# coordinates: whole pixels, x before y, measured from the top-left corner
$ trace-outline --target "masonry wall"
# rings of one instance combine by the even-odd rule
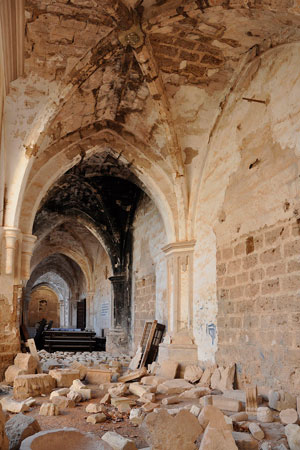
[[[152,320],[157,319],[159,322],[166,323],[167,318],[166,275],[166,265],[165,258],[162,248],[166,243],[166,237],[162,220],[160,214],[152,201],[146,195],[142,200],[138,208],[133,226],[134,226],[133,263],[133,277],[132,294],[133,302],[132,307],[133,319],[132,328],[134,349],[140,342],[144,326],[146,320]]]

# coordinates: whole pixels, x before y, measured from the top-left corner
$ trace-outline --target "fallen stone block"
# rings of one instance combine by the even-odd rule
[[[101,398],[100,403],[103,404],[110,404],[111,402],[111,397],[109,393],[106,394]]]
[[[50,400],[52,400],[53,397],[60,396],[67,396],[70,391],[70,389],[68,388],[62,388],[51,392],[50,396]]]
[[[199,385],[205,387],[210,387],[211,377],[214,371],[214,367],[209,367],[205,369],[201,378],[199,382]]]
[[[259,422],[266,423],[270,423],[274,420],[272,411],[267,407],[258,407],[256,415],[257,415],[257,419]]]
[[[212,428],[222,430],[226,430],[230,429],[227,424],[225,420],[224,414],[217,408],[213,406],[210,405],[204,406],[198,418],[198,420],[204,431],[209,424],[210,424]]]
[[[13,385],[14,381],[17,376],[22,375],[28,374],[29,373],[25,370],[14,365],[10,366],[9,366],[5,372],[5,382],[9,385]]]
[[[110,370],[106,370],[94,369],[88,368],[87,370],[85,380],[90,384],[101,384],[103,383],[110,382],[112,377],[112,373]]]
[[[89,403],[91,404],[87,405],[86,410],[87,413],[96,413],[103,412],[105,411],[105,407],[102,405],[95,403]]]
[[[179,363],[175,361],[169,360],[163,360],[161,364],[158,373],[159,376],[164,377],[168,379],[175,379],[179,368]]]
[[[149,403],[145,403],[142,407],[143,411],[148,413],[154,411],[154,409],[158,408],[160,405],[158,403],[154,403],[150,402]]]
[[[220,367],[216,369],[211,377],[211,388],[214,389],[218,389],[222,391],[227,390],[232,390],[233,388],[233,384],[235,372],[235,364],[233,364],[227,367]]]
[[[300,448],[300,429],[299,425],[293,424],[289,424],[285,426],[285,434],[287,438],[290,449],[291,450],[299,450]]]
[[[197,406],[196,405],[192,405],[190,409],[190,412],[196,417],[198,417],[201,411],[201,409]]]
[[[215,449],[238,450],[238,449],[233,438],[231,430],[225,429],[220,429],[212,427],[213,426],[209,424],[205,430],[201,443],[199,450],[211,450]]]
[[[143,422],[145,415],[142,409],[140,408],[134,408],[132,409],[131,409],[129,417],[130,422],[135,425],[141,425],[142,421]]]
[[[246,395],[245,391],[239,390],[225,390],[221,392],[223,392],[223,396],[227,398],[233,399],[244,403],[246,402]]]
[[[58,406],[52,403],[43,403],[41,406],[39,411],[39,415],[48,416],[56,416],[60,414],[60,411]]]
[[[165,397],[162,401],[163,406],[164,405],[168,405],[180,403],[183,400],[179,397],[181,396],[174,396],[166,398]]]
[[[279,415],[280,420],[283,425],[294,424],[298,421],[298,414],[296,410],[294,409],[285,409],[287,410],[282,410]]]
[[[5,428],[5,424],[6,420],[5,415],[2,410],[1,403],[0,405],[0,449],[3,450],[9,450],[9,442],[6,433]]]
[[[210,390],[209,388],[201,387],[194,387],[196,388],[189,389],[180,394],[180,398],[183,399],[191,399],[200,398],[209,394],[210,394]]]
[[[112,449],[115,450],[137,450],[137,448],[133,440],[131,440],[122,436],[115,432],[107,432],[102,436],[102,440],[109,444]]]
[[[64,396],[56,396],[51,399],[53,404],[57,405],[60,409],[71,408],[75,407],[75,402]]]
[[[56,381],[57,387],[64,387],[68,388],[72,385],[73,381],[79,378],[80,376],[79,370],[71,369],[54,369],[49,371],[49,375],[53,377]]]
[[[249,430],[252,435],[256,440],[260,440],[264,439],[264,432],[257,423],[251,422],[249,424]]]
[[[88,368],[83,364],[77,361],[73,361],[70,366],[71,369],[74,369],[79,371],[79,379],[82,380],[85,378]]]
[[[212,397],[211,395],[212,401],[212,405],[222,410],[238,412],[242,410],[243,406],[241,402],[221,396],[217,395],[213,395]]]
[[[20,375],[15,378],[13,390],[14,398],[18,400],[22,400],[30,397],[34,397],[39,396],[43,394],[49,395],[56,386],[56,382],[50,375],[46,374],[38,374],[34,375]]]
[[[108,391],[109,395],[112,397],[118,397],[122,396],[128,392],[128,387],[126,384],[120,383],[118,383],[114,386],[109,388]]]
[[[246,421],[248,420],[248,416],[247,412],[241,412],[234,414],[229,417],[233,420],[231,421],[238,422]]]
[[[297,404],[296,399],[296,397],[282,390],[278,391],[269,390],[269,407],[278,411],[281,411],[285,409],[296,409]]]
[[[75,402],[75,404],[80,403],[82,400],[83,402],[83,397],[80,392],[75,391],[71,391],[67,394],[67,398]]]
[[[149,402],[155,402],[156,398],[156,395],[153,393],[147,392],[141,396],[138,400],[140,402],[146,403]]]
[[[252,437],[249,433],[239,432],[233,432],[232,435],[239,450],[258,450],[258,441]]]
[[[89,423],[95,424],[105,422],[106,420],[106,415],[103,413],[96,413],[98,414],[94,414],[87,417],[86,421]]]
[[[35,374],[38,366],[38,361],[29,353],[18,353],[15,358],[14,361],[14,365],[24,370],[29,374]]]
[[[185,391],[194,387],[193,385],[182,379],[171,379],[173,380],[168,380],[157,386],[157,393],[159,393],[169,395],[173,395],[180,394]]]
[[[135,370],[123,376],[119,377],[118,381],[124,383],[126,382],[140,379],[146,375],[147,375],[147,371],[146,367],[142,367],[142,368]]]
[[[158,386],[168,380],[167,379],[167,378],[159,376],[153,376],[149,375],[151,376],[143,377],[141,380],[141,384],[146,385]]]
[[[3,410],[4,410],[11,413],[20,413],[29,411],[29,405],[24,401],[20,402],[12,399],[13,398],[7,397],[3,397],[0,401]]]
[[[152,386],[140,385],[142,384],[136,383],[131,383],[129,386],[129,392],[139,397],[142,397],[144,394],[149,393],[153,393],[156,391],[156,387]]]
[[[194,450],[195,446],[194,442],[199,436],[203,430],[196,417],[187,410],[181,410],[175,417],[168,414],[167,410],[162,409],[155,413],[149,414],[142,423],[141,428],[143,430],[147,442],[150,446],[152,450]]]
[[[33,417],[27,416],[21,413],[19,413],[10,419],[6,422],[5,427],[6,434],[9,440],[9,450],[18,450],[20,447],[22,441],[28,437],[35,434],[41,430],[38,422]]]
[[[53,448],[58,450],[63,449],[70,450],[112,450],[112,447],[107,444],[97,436],[91,433],[85,433],[74,428],[65,428],[63,429],[58,429],[43,431],[25,439],[21,445],[20,450],[35,450],[39,449],[44,450],[53,450]]]
[[[195,383],[199,381],[201,378],[203,374],[203,370],[199,367],[195,365],[190,365],[185,368],[184,375],[184,379],[189,382],[191,383]]]
[[[77,380],[74,380],[70,389],[72,391],[79,392],[82,397],[82,401],[90,400],[92,397],[92,393],[91,389],[87,388],[79,379],[75,379]]]

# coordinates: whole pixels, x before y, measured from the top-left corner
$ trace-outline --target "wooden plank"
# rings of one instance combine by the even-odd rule
[[[32,339],[28,339],[27,342],[31,355],[35,358],[38,363],[37,370],[38,373],[42,373],[42,370],[40,364],[40,360],[36,347],[34,340],[34,339],[30,338]]]
[[[151,327],[147,342],[141,361],[139,366],[140,368],[145,366],[146,362],[152,343],[156,328],[157,324],[157,320],[154,320]]]

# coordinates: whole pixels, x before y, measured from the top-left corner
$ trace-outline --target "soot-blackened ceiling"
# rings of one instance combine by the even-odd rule
[[[44,199],[35,219],[33,233],[38,234],[48,216],[54,212],[75,219],[83,219],[93,225],[103,240],[109,253],[115,273],[123,272],[130,263],[130,258],[132,243],[132,224],[137,205],[141,196],[142,191],[136,178],[125,164],[121,163],[118,157],[114,157],[108,153],[102,153],[81,162],[64,174],[48,193]]]

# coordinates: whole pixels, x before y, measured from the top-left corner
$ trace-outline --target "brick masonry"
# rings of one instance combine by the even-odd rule
[[[134,344],[136,348],[141,341],[142,334],[144,327],[145,321],[155,319],[155,315],[156,283],[155,274],[151,274],[136,280],[135,285],[134,310]]]
[[[295,392],[300,388],[300,248],[300,218],[284,222],[280,222],[273,226],[264,228],[247,236],[244,236],[228,245],[217,249],[218,330],[218,340],[219,344],[217,356],[218,363],[225,364],[233,361],[237,363],[237,379],[240,386],[248,382],[255,382],[261,385],[280,387]]]

